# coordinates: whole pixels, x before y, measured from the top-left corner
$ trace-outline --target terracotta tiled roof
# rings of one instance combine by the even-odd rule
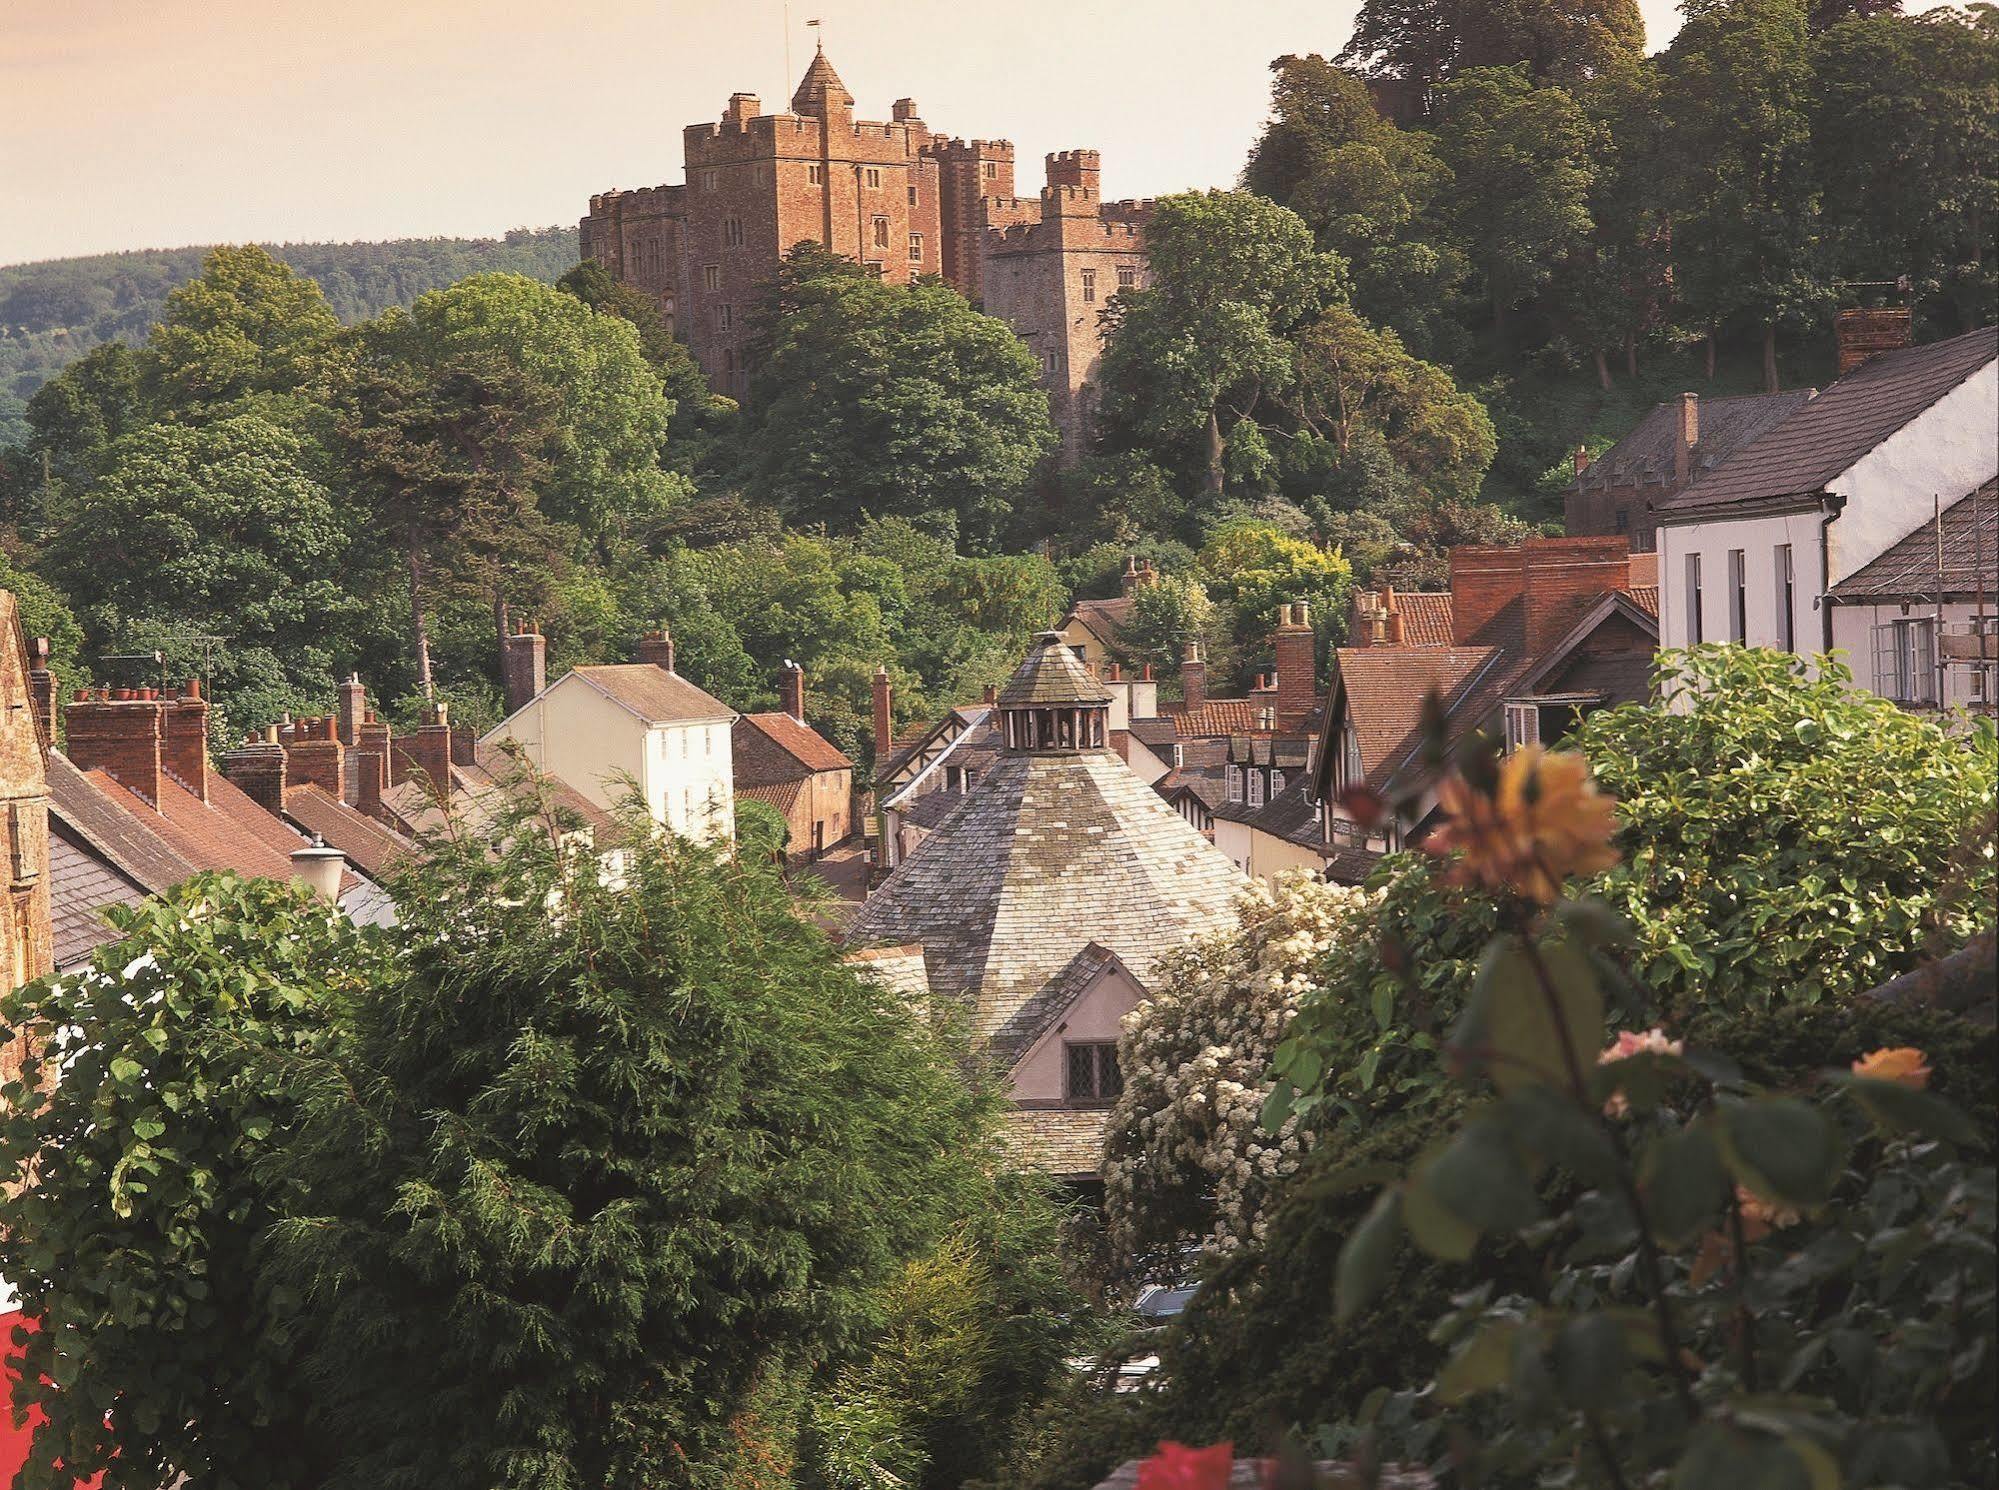
[[[85,846],[149,893],[163,892],[194,874],[197,866],[182,857],[145,820],[154,815],[147,806],[144,817],[137,817],[106,795],[63,754],[51,750],[46,760],[52,812],[75,832]]]
[[[315,783],[288,787],[285,794],[285,815],[304,832],[316,834],[328,845],[341,851],[353,866],[372,878],[379,878],[396,859],[412,851],[413,846],[407,838],[330,794]]]
[[[1656,620],[1659,615],[1660,594],[1658,585],[1630,586],[1625,592],[1639,609]]]
[[[818,772],[852,770],[852,761],[814,730],[785,713],[780,711],[742,715],[741,724],[755,729],[793,760],[802,772]],[[739,764],[737,778],[740,783],[745,778]],[[753,774],[748,784],[760,784]]]
[[[1497,647],[1447,648],[1376,647],[1338,648],[1336,658],[1368,785],[1381,790],[1416,746],[1423,702],[1433,689],[1440,694],[1453,715],[1474,689],[1483,692],[1499,677],[1510,678],[1519,668]]]
[[[1878,354],[1843,377],[1657,509],[1662,520],[1694,516],[1713,509],[1813,493],[1999,356],[1999,328],[1985,327],[1938,343]]]
[[[1023,1164],[1059,1177],[1087,1178],[1099,1172],[1109,1112],[1105,1109],[1032,1108],[1011,1110],[1005,1114],[1008,1151]]]
[[[1411,592],[1395,591],[1396,610],[1403,618],[1403,645],[1447,646],[1453,643],[1453,617],[1452,596],[1447,592]],[[1363,597],[1371,592],[1357,591],[1353,599],[1347,636],[1358,643],[1366,635],[1362,609]]]
[[[1223,737],[1254,732],[1259,728],[1259,715],[1275,705],[1247,699],[1208,699],[1197,709],[1189,710],[1183,705],[1162,705],[1162,717],[1171,719],[1177,737]]]
[[[780,782],[750,785],[735,783],[735,793],[737,797],[761,802],[787,814],[794,807],[806,788],[805,780],[802,777]]]
[[[1929,520],[1832,588],[1831,595],[1835,601],[1858,601],[1874,599],[1972,597],[1982,589],[1988,600],[1999,600],[1999,481],[1988,481],[1942,510],[1940,537],[1937,524]]]
[[[684,678],[652,663],[632,663],[577,666],[568,674],[593,687],[648,723],[655,724],[702,720],[733,720],[734,712],[718,700]]]

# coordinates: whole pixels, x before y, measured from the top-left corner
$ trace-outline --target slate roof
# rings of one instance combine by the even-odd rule
[[[1300,775],[1247,818],[1250,826],[1256,830],[1298,845],[1317,850],[1325,847],[1316,805],[1309,795],[1310,778]]]
[[[783,711],[741,715],[738,724],[755,729],[792,760],[800,772],[809,773],[852,770],[852,761],[815,731]],[[736,774],[739,783],[745,780],[745,763],[738,763]],[[752,767],[747,778],[749,785],[762,784]]]
[[[1078,951],[1093,941],[1117,953],[1142,983],[1161,955],[1188,937],[1233,925],[1233,900],[1244,884],[1240,871],[1110,752],[1097,750],[1062,754],[1008,754],[1001,757],[961,805],[904,860],[864,906],[848,930],[849,943],[922,943],[932,989],[967,1004],[976,1036],[991,1037],[1067,968]]]
[[[838,96],[850,110],[855,102],[821,49],[816,54],[797,87],[792,98],[792,109],[797,114],[824,117],[826,101],[829,96]]]
[[[1169,800],[1183,790],[1195,796],[1211,811],[1224,803],[1226,798],[1225,767],[1181,767],[1170,771],[1154,783],[1154,790],[1164,799]]]
[[[941,788],[914,797],[897,809],[903,820],[926,831],[935,829],[940,824],[967,799],[967,793]]]
[[[1327,879],[1338,884],[1357,886],[1364,884],[1385,855],[1359,846],[1339,844],[1325,844],[1322,848],[1325,858],[1324,874]]]
[[[180,855],[141,819],[135,818],[102,792],[60,752],[49,751],[45,765],[53,814],[76,833],[83,844],[147,892],[156,893],[171,888],[196,872],[196,866]]]
[[[1006,1112],[1007,1146],[1011,1154],[1023,1164],[1057,1176],[1078,1177],[1093,1176],[1100,1170],[1109,1110],[1104,1108],[1017,1108]]]
[[[997,705],[1003,709],[1030,706],[1057,707],[1111,703],[1111,695],[1055,631],[1039,632],[1026,659],[997,694]]]
[[[847,953],[842,960],[914,1005],[926,1005],[930,993],[921,947],[913,945],[867,948]]]
[[[1067,967],[1022,1006],[990,1040],[990,1049],[1000,1062],[1009,1068],[1041,1038],[1097,979],[1121,962],[1116,953],[1093,940],[1077,952]]]
[[[687,680],[652,663],[579,665],[563,676],[578,678],[649,724],[712,720],[734,720],[735,714],[726,705]]]
[[[114,935],[102,915],[103,908],[110,905],[136,906],[149,892],[99,854],[73,839],[73,829],[52,815],[50,838],[50,909],[55,967],[60,972],[88,962],[91,952]]]
[[[980,704],[953,708],[942,720],[910,729],[897,742],[886,763],[877,765],[877,781],[887,781],[899,772],[931,737],[955,721],[962,731],[948,751],[955,764],[960,758],[958,752],[983,747],[989,751],[997,748],[998,735],[995,718],[989,705]]]
[[[1697,414],[1697,438],[1691,453],[1690,476],[1693,481],[1797,412],[1815,393],[1808,388],[1775,393],[1699,399]],[[1678,435],[1678,407],[1675,401],[1655,405],[1623,438],[1586,467],[1574,484],[1582,491],[1601,490],[1614,485],[1673,482]]]
[[[1403,645],[1420,646],[1449,646],[1453,640],[1453,601],[1449,592],[1406,592],[1397,590],[1395,594],[1396,609],[1403,619]],[[1352,602],[1347,635],[1351,638],[1363,638],[1365,623],[1361,609],[1363,597],[1371,592],[1356,591]]]
[[[328,845],[342,851],[352,865],[371,878],[379,878],[396,859],[412,851],[413,845],[406,837],[325,791],[313,782],[286,788],[284,803],[286,816],[304,833],[316,834]]]
[[[1908,598],[1972,598],[1982,590],[1988,600],[1999,601],[1999,479],[1994,479],[1956,500],[1941,513],[1941,540],[1936,522],[1927,522],[1836,585],[1829,592],[1835,603]]]
[[[1940,342],[1878,354],[1848,373],[1676,496],[1658,503],[1661,520],[1816,492],[1999,355],[1999,328],[1987,327]]]

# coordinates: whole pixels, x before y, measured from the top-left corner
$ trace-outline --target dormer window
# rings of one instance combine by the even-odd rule
[[[1239,803],[1243,801],[1244,789],[1243,777],[1244,773],[1242,767],[1231,765],[1227,769],[1227,800],[1232,803]]]
[[[1264,804],[1264,778],[1260,771],[1251,770],[1247,774],[1248,806],[1259,807]]]

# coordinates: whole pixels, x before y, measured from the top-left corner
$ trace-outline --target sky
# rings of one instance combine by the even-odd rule
[[[100,251],[233,241],[340,241],[440,235],[495,235],[511,227],[575,223],[593,191],[680,181],[682,125],[717,118],[732,91],[758,92],[768,112],[783,109],[819,35],[865,119],[887,119],[893,99],[911,95],[935,131],[1015,142],[1022,190],[1038,187],[1042,154],[1084,145],[1103,152],[1105,195],[1126,198],[1232,183],[1267,111],[1270,59],[1288,53],[1335,52],[1344,44],[1358,0],[1017,0],[978,5],[942,0],[322,0],[0,0],[0,264]],[[1653,50],[1678,26],[1674,0],[1641,0]]]

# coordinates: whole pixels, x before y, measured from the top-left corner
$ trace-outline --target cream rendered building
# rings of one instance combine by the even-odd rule
[[[635,663],[573,667],[482,737],[482,744],[516,743],[537,768],[561,779],[597,806],[613,808],[635,791],[654,819],[679,836],[706,843],[728,843],[734,836],[734,793],[731,733],[737,714],[673,670],[672,643],[662,631],[642,639]]]

